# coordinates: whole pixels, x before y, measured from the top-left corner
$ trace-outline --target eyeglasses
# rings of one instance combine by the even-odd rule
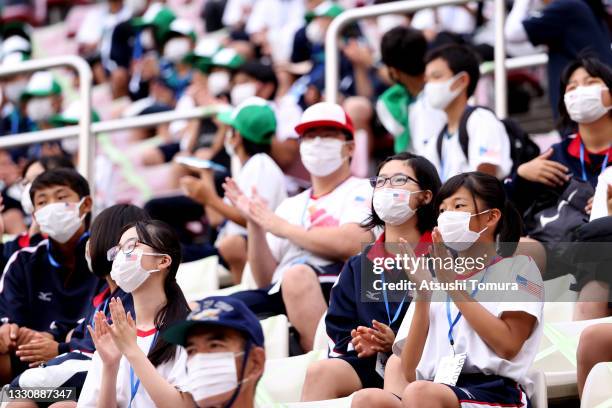
[[[395,174],[389,177],[380,176],[373,177],[369,179],[371,186],[375,188],[380,188],[384,187],[388,180],[392,187],[397,187],[402,186],[410,182],[414,183],[418,186],[419,185],[418,181],[411,177],[404,174]]]
[[[123,252],[123,254],[128,255],[132,253],[135,249],[140,241],[136,238],[130,238],[122,244],[114,246],[107,251],[107,260],[111,262],[115,259],[119,252]]]

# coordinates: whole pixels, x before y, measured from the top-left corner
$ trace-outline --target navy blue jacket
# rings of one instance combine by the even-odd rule
[[[537,209],[542,209],[556,205],[559,197],[565,189],[566,185],[558,187],[549,187],[543,184],[527,181],[515,173],[511,178],[505,181],[505,188],[509,198],[523,215],[528,209],[532,208],[531,214],[537,213]],[[581,141],[578,134],[552,146],[553,152],[549,160],[559,162],[568,168],[571,176],[582,180],[582,167],[580,159],[580,149]],[[601,171],[606,152],[592,153],[585,150],[584,166],[587,180],[594,189]],[[612,159],[612,151],[607,159],[609,164]],[[525,219],[527,227],[531,224],[531,220]]]
[[[330,341],[329,357],[357,356],[351,344],[351,331],[359,326],[372,327],[372,319],[390,326],[396,335],[411,301],[406,291],[387,291],[389,314],[388,316],[382,290],[376,290],[380,284],[375,282],[381,280],[381,275],[373,272],[374,266],[371,257],[376,251],[372,251],[373,246],[369,246],[364,252],[350,258],[344,266],[338,279],[331,292],[330,303],[325,320],[327,333]],[[394,270],[384,272],[386,283],[397,282],[408,279],[403,271]],[[384,242],[384,233],[376,243]],[[389,316],[393,320],[397,313],[397,318],[390,324]]]
[[[61,265],[61,255],[53,246],[52,242],[48,240],[41,241],[37,246],[25,248],[13,254],[6,267],[0,283],[0,317],[3,323],[10,322],[39,331],[51,332],[60,324],[73,327],[85,316],[88,307],[100,284],[100,280],[89,271],[84,255],[87,233],[79,241],[76,249],[77,257],[75,269],[71,272]],[[60,333],[56,333],[56,341],[62,342],[66,339]]]

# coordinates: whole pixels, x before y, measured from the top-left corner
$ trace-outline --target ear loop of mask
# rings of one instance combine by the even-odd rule
[[[231,408],[237,399],[244,381],[244,378],[246,366],[250,353],[252,346],[251,340],[249,339],[246,344],[245,347],[243,362],[242,362],[240,378],[238,380],[238,385],[235,390],[231,397],[228,401],[224,406],[224,408]]]
[[[470,218],[476,216],[481,215],[487,212],[490,212],[491,210],[492,209],[488,209],[472,215],[470,215]],[[488,226],[484,226],[486,227],[479,232],[478,233],[479,236],[485,231],[488,229]],[[468,227],[469,229],[469,224]]]

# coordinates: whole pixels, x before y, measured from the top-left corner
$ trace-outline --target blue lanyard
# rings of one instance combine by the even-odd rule
[[[100,305],[102,304],[99,304],[95,309],[94,313],[91,320],[91,326],[94,327],[95,327],[95,316],[100,309]],[[102,310],[105,314],[107,306],[110,299],[110,296],[104,303]]]
[[[389,326],[391,326],[398,319],[407,295],[406,292],[400,303],[392,320],[391,317],[388,299],[385,282],[385,275],[384,270],[381,275],[381,279],[383,284],[383,289],[382,287],[384,301],[387,315],[388,316]]]
[[[131,408],[133,400],[135,397],[138,391],[140,384],[140,379],[137,379],[134,372],[133,368],[130,364],[130,383],[131,395],[129,404],[129,408]],[[157,338],[160,331],[156,331],[152,342],[149,348],[149,352],[152,349],[155,344]]]
[[[449,324],[448,339],[450,344],[454,352],[454,341],[452,333],[454,327],[459,321],[462,316],[462,312],[458,312],[458,313],[454,320],[452,320],[450,309],[450,297],[447,293],[446,309],[447,315],[447,319]],[[486,275],[488,268],[486,268],[483,273],[483,275],[480,280],[478,284],[482,283]],[[477,285],[476,287],[472,292],[470,296],[473,298],[477,293],[479,289]]]
[[[14,134],[18,134],[19,128],[20,116],[18,112],[17,107],[15,107],[11,114],[11,120],[10,118],[11,126],[11,133]]]
[[[580,161],[583,181],[588,181],[584,160],[584,158],[585,150],[584,145],[581,141],[580,146]],[[609,155],[609,147],[606,153],[602,162],[600,174],[602,174],[603,173],[607,166]]]

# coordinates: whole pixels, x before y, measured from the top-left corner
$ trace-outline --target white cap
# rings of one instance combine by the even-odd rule
[[[352,135],[354,131],[352,121],[348,114],[344,110],[341,106],[333,103],[325,102],[321,102],[311,106],[304,111],[300,122],[295,128],[296,132],[301,135],[307,130],[316,127],[333,127],[348,131]]]

